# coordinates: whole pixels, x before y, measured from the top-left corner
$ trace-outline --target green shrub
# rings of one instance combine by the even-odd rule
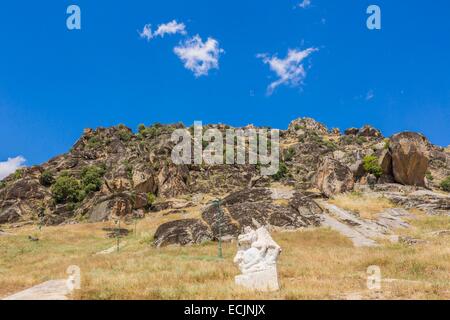
[[[367,139],[366,138],[362,136],[358,136],[356,139],[356,143],[359,145],[361,145],[365,143],[366,141],[367,143]]]
[[[142,134],[142,133],[146,128],[147,127],[143,124],[139,124],[138,127],[138,132]]]
[[[337,149],[338,147],[337,146],[333,141],[323,141],[323,143],[326,147],[332,151],[338,150]]]
[[[282,179],[288,175],[288,169],[285,163],[281,162],[279,165],[279,169],[277,173],[271,177],[276,181],[278,181]]]
[[[376,177],[380,177],[383,173],[383,171],[380,165],[379,165],[377,157],[373,155],[366,155],[363,160],[363,164],[364,170],[368,173],[375,175]]]
[[[94,136],[89,138],[86,144],[87,148],[92,149],[94,149],[102,145],[102,142],[100,138],[96,136]]]
[[[152,206],[156,200],[156,196],[152,193],[147,193],[147,200],[148,206]]]
[[[448,177],[441,182],[440,187],[445,191],[450,192],[450,176]]]
[[[6,182],[4,181],[0,181],[0,190],[6,187]]]
[[[39,179],[40,184],[46,187],[50,187],[55,181],[55,179],[52,173],[46,170],[41,175]]]
[[[90,193],[98,191],[103,183],[102,178],[105,173],[105,169],[104,167],[96,166],[91,166],[89,167],[85,167],[82,172],[81,175],[81,182],[82,188],[85,194],[86,195],[91,194]]]
[[[66,203],[70,202],[75,203],[81,200],[82,195],[83,196],[80,182],[73,177],[64,175],[57,178],[55,182],[52,186],[51,192],[56,203]]]
[[[433,177],[431,172],[429,171],[426,172],[426,177],[428,181],[433,181],[434,179],[434,177]]]
[[[291,161],[293,158],[295,154],[295,149],[291,147],[285,152],[284,159],[286,161]]]
[[[126,129],[121,129],[120,131],[119,129],[118,135],[120,139],[121,140],[125,142],[131,141],[132,133]]]
[[[13,175],[13,180],[18,180],[22,178],[24,173],[23,169],[17,169]]]
[[[390,139],[386,138],[385,140],[384,138],[384,149],[389,149],[390,145]]]

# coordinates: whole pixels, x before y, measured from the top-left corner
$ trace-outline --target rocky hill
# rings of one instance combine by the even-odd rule
[[[258,165],[175,165],[171,160],[172,147],[171,134],[176,128],[182,128],[183,124],[140,126],[137,133],[122,125],[109,128],[85,129],[83,134],[68,153],[56,157],[41,165],[21,169],[3,180],[0,185],[0,224],[20,225],[30,223],[51,225],[67,223],[94,222],[118,218],[129,219],[140,218],[158,211],[167,210],[179,213],[196,210],[196,218],[178,219],[162,224],[155,234],[155,244],[159,246],[174,243],[185,244],[217,239],[220,234],[223,238],[234,237],[246,226],[268,225],[275,228],[294,229],[323,224],[324,207],[320,205],[321,198],[326,199],[345,192],[377,192],[402,207],[419,209],[431,214],[450,214],[450,200],[448,193],[450,186],[450,150],[432,144],[420,133],[404,132],[385,139],[380,131],[370,126],[346,129],[343,134],[337,129],[329,129],[312,119],[302,118],[291,122],[288,129],[280,131],[281,164],[279,173],[271,177],[259,176]],[[223,215],[219,216],[211,200],[221,197]],[[227,125],[210,125],[205,128],[217,128],[225,132]]]

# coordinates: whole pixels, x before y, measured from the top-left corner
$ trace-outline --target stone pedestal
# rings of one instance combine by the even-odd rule
[[[266,270],[252,273],[248,274],[239,275],[235,277],[235,283],[241,286],[259,291],[263,291],[267,292],[274,291],[279,291],[279,285],[277,271],[276,267],[271,267]]]

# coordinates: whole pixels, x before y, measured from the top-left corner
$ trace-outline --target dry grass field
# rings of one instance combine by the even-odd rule
[[[450,228],[450,218],[419,215],[412,222],[412,227],[402,233],[426,241],[415,245],[384,243],[376,248],[353,248],[352,242],[333,231],[322,228],[279,233],[274,233],[273,238],[284,248],[279,260],[279,273],[282,289],[275,293],[253,293],[234,286],[234,277],[239,271],[231,261],[236,252],[236,243],[224,243],[224,259],[217,259],[217,243],[208,243],[200,246],[155,248],[151,244],[153,234],[158,224],[165,220],[180,218],[175,215],[166,217],[160,213],[137,222],[137,234],[132,233],[122,240],[127,243],[120,251],[107,255],[94,254],[115,245],[116,240],[107,238],[103,227],[111,227],[113,223],[83,224],[54,227],[45,227],[40,231],[34,226],[27,226],[17,229],[4,230],[15,235],[0,237],[0,298],[48,280],[66,278],[65,269],[71,265],[79,265],[82,273],[81,289],[74,294],[73,299],[343,299],[351,297],[397,299],[450,299],[450,236],[432,236],[430,232]],[[371,265],[379,265],[383,278],[381,295],[374,295],[366,289],[366,268]],[[36,242],[28,241],[28,235],[37,236],[40,240]],[[128,225],[129,230],[135,225]]]

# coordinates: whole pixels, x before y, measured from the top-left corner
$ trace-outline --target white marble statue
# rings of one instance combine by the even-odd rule
[[[238,266],[242,274],[235,277],[235,283],[250,289],[261,291],[275,291],[279,290],[278,276],[277,273],[276,262],[281,250],[277,243],[272,239],[268,231],[263,226],[255,231],[249,227],[246,227],[243,234],[238,237],[238,251],[234,259],[234,261]]]

